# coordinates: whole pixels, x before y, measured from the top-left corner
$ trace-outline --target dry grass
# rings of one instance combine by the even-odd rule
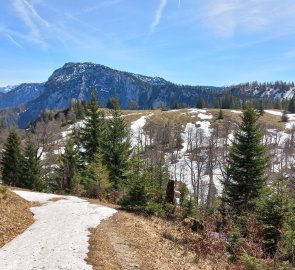
[[[119,211],[115,215],[108,219],[103,221],[97,228],[91,230],[90,247],[87,262],[92,265],[94,270],[107,269],[139,269],[148,270],[155,269],[166,270],[196,269],[201,270],[226,269],[227,265],[223,262],[223,258],[219,260],[216,256],[199,256],[193,246],[198,245],[198,241],[203,241],[202,236],[192,232],[176,222],[164,220],[154,217],[148,217],[127,212],[121,210],[115,206]],[[100,203],[96,200],[91,200],[91,203]],[[104,205],[111,206],[109,204]]]
[[[33,216],[29,209],[33,204],[26,201],[11,191],[7,188],[0,185],[0,243],[0,247],[4,246],[7,243],[27,229],[34,221]]]

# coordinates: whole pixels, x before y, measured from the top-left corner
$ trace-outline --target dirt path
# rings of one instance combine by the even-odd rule
[[[185,251],[181,247],[163,237],[163,227],[165,230],[165,222],[155,218],[148,218],[129,213],[123,211],[119,211],[109,219],[103,221],[97,228],[91,230],[90,245],[90,249],[87,262],[92,265],[94,270],[115,270],[122,269],[126,270],[137,269],[149,270],[156,269],[170,270],[191,269],[202,269],[194,261],[194,256],[190,253]]]

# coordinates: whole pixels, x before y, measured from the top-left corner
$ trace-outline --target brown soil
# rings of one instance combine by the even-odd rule
[[[0,248],[20,234],[28,228],[34,221],[33,215],[30,211],[29,208],[36,205],[23,199],[14,193],[10,191],[4,187],[0,185]]]
[[[105,220],[96,228],[91,230],[90,249],[87,262],[92,265],[94,270],[99,270],[103,269],[112,270],[122,269],[126,270],[133,269],[141,269],[145,270],[160,269],[164,270],[167,269],[171,270],[176,269],[211,269],[204,265],[196,264],[195,257],[193,254],[187,251],[180,245],[164,237],[164,233],[167,228],[169,222],[153,217],[145,217],[119,210],[117,213],[110,218]]]

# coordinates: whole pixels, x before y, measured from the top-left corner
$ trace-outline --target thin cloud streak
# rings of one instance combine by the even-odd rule
[[[11,35],[7,33],[6,35],[8,39],[9,39],[11,43],[18,47],[18,48],[23,49],[23,46],[14,39]]]
[[[250,33],[270,31],[272,32],[279,31],[284,31],[285,27],[289,29],[290,25],[295,26],[293,16],[295,9],[295,5],[294,1],[288,0],[279,3],[275,0],[250,0],[246,1],[242,0],[208,0],[202,17],[203,23],[214,31],[217,35],[225,37],[231,37],[240,32]]]
[[[44,39],[41,34],[41,29],[39,28],[44,27],[49,28],[50,26],[48,22],[39,15],[31,4],[25,0],[13,0],[13,5],[20,18],[30,30],[29,39],[42,46],[42,48],[47,48],[48,46],[47,42]]]
[[[163,12],[167,4],[167,0],[160,0],[160,4],[155,13],[155,15],[153,20],[150,26],[150,30],[149,35],[150,35],[154,32],[156,28],[159,24],[161,20]]]

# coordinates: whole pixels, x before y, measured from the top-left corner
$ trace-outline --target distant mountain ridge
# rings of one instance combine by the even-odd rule
[[[66,63],[64,66],[54,71],[53,73],[45,83],[37,84],[21,84],[8,92],[0,95],[0,109],[14,108],[23,103],[24,109],[19,114],[19,126],[24,127],[30,122],[35,120],[44,109],[60,109],[68,107],[72,99],[88,100],[90,97],[91,88],[94,87],[101,105],[106,106],[108,99],[112,97],[119,98],[123,109],[129,109],[131,101],[139,109],[147,109],[161,107],[171,107],[175,105],[182,106],[195,107],[197,99],[204,99],[208,104],[212,106],[217,98],[226,94],[243,98],[285,98],[291,99],[295,92],[294,84],[288,84],[281,82],[273,84],[260,84],[256,83],[248,84],[243,84],[227,87],[198,86],[178,85],[159,77],[152,77],[116,70],[102,65],[91,63]]]

